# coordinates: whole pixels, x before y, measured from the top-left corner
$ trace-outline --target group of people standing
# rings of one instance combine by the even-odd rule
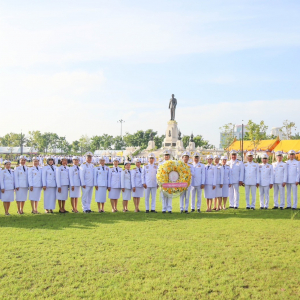
[[[94,166],[93,161],[93,154],[89,151],[85,156],[85,161],[80,166],[80,158],[76,156],[72,157],[73,166],[68,167],[68,158],[64,157],[60,159],[61,165],[56,167],[54,157],[48,157],[46,166],[40,167],[40,158],[33,158],[33,167],[29,168],[26,165],[26,157],[21,156],[19,166],[12,170],[10,161],[4,161],[4,170],[0,170],[1,199],[4,205],[5,214],[9,215],[10,204],[16,198],[18,214],[23,214],[24,203],[28,198],[31,202],[32,213],[37,214],[42,191],[44,191],[44,205],[45,213],[52,213],[56,206],[57,199],[59,207],[59,213],[68,213],[65,207],[66,201],[70,196],[73,213],[78,213],[78,197],[82,202],[82,209],[84,213],[91,213],[91,206],[93,191],[95,187],[95,200],[97,204],[99,213],[105,212],[104,208],[107,198],[107,193],[111,203],[112,212],[118,212],[118,202],[122,191],[123,207],[123,212],[128,212],[128,202],[133,198],[135,212],[140,212],[139,206],[141,198],[145,196],[145,203],[146,213],[156,213],[156,197],[158,185],[156,175],[160,164],[170,159],[171,151],[166,149],[163,153],[164,160],[157,164],[154,153],[150,153],[147,159],[148,163],[141,166],[141,159],[137,158],[135,162],[135,168],[131,169],[131,164],[128,160],[124,162],[124,169],[119,167],[119,157],[114,158],[112,167],[106,166],[106,157],[99,157],[99,166]],[[256,189],[260,188],[260,209],[269,209],[269,190],[274,187],[274,209],[283,209],[285,205],[285,185],[287,189],[287,208],[297,209],[297,186],[300,180],[299,163],[295,158],[295,151],[291,150],[289,154],[289,160],[284,164],[282,152],[276,152],[276,162],[268,164],[268,155],[264,153],[262,164],[253,162],[253,154],[250,150],[246,155],[248,161],[244,163],[237,159],[237,153],[232,150],[230,161],[227,156],[207,155],[207,166],[200,162],[200,153],[195,152],[193,156],[193,163],[189,163],[191,154],[187,151],[182,154],[182,159],[190,169],[192,176],[191,185],[180,196],[180,213],[188,213],[191,193],[191,212],[201,212],[202,189],[207,202],[207,212],[225,209],[228,196],[230,204],[229,208],[239,209],[239,187],[244,185],[246,196],[246,208],[255,210],[256,200]],[[162,204],[162,213],[172,213],[172,197],[161,192]],[[293,195],[293,207],[291,203],[291,191]],[[277,202],[280,194],[280,203]],[[250,193],[252,198],[250,204]]]

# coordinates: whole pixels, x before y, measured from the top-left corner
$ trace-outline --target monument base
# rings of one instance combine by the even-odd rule
[[[171,120],[168,122],[168,126],[167,126],[165,138],[163,143],[163,147],[166,148],[172,147],[176,147],[176,145],[178,138],[178,130],[177,123],[175,120]]]
[[[195,151],[195,143],[193,142],[189,142],[189,144],[186,149],[188,151]]]
[[[153,150],[155,149],[155,142],[153,141],[149,141],[148,144],[148,148],[147,146],[146,150],[150,150],[148,151]]]
[[[181,140],[177,140],[176,145],[176,147],[177,151],[181,151],[185,150],[183,145],[183,141]]]

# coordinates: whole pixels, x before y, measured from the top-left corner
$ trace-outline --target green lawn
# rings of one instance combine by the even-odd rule
[[[244,189],[241,189],[241,208],[237,210],[228,210],[219,212],[184,214],[179,214],[179,199],[173,199],[173,214],[162,214],[159,199],[157,205],[158,214],[133,213],[110,213],[110,206],[107,201],[105,214],[77,214],[31,215],[29,201],[25,206],[26,215],[16,215],[16,204],[12,203],[11,216],[4,216],[2,206],[0,210],[0,241],[1,248],[0,299],[144,299],[300,299],[300,211],[281,210],[245,210]],[[133,211],[132,200],[128,208]],[[94,201],[92,209],[96,211],[96,205]],[[204,199],[201,211],[205,210]],[[140,206],[144,209],[143,198]],[[43,211],[42,202],[39,211]],[[70,211],[70,202],[67,207]],[[119,207],[121,211],[121,201]]]

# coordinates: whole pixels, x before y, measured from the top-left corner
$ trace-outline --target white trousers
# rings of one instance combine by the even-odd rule
[[[189,202],[191,187],[188,187],[186,191],[183,192],[180,196],[180,210],[183,210],[188,211]]]
[[[156,196],[157,188],[155,187],[147,187],[145,191],[145,204],[146,210],[149,210],[150,194],[152,199],[151,204],[151,210],[155,210],[156,206]]]
[[[287,188],[287,207],[291,207],[291,191],[293,194],[293,208],[297,208],[297,185],[294,183],[288,183],[286,184]]]
[[[191,203],[191,209],[195,209],[195,203],[196,193],[197,195],[197,209],[199,209],[201,208],[202,194],[202,190],[200,186],[192,186],[191,189],[191,198],[192,196]]]
[[[280,193],[280,207],[283,208],[284,208],[285,202],[285,187],[282,186],[282,183],[275,183],[274,186],[274,206],[278,207],[278,196]]]
[[[239,207],[239,183],[234,183],[229,189],[229,202],[231,207]]]
[[[83,211],[86,211],[91,209],[91,203],[93,191],[93,186],[86,186],[86,188],[83,188],[82,186],[82,207]]]
[[[246,206],[248,207],[255,208],[256,198],[256,185],[245,185],[246,202]],[[251,193],[252,198],[251,207],[250,205],[250,191]]]
[[[269,193],[270,189],[269,186],[259,186],[260,200],[260,207],[268,208],[269,206]]]
[[[162,211],[172,211],[172,198],[170,197],[168,197],[162,194]]]

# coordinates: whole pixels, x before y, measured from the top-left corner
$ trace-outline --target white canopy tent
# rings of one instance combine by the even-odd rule
[[[0,147],[0,154],[21,154],[21,147]],[[38,150],[30,147],[23,147],[23,154],[34,154],[38,153]]]

